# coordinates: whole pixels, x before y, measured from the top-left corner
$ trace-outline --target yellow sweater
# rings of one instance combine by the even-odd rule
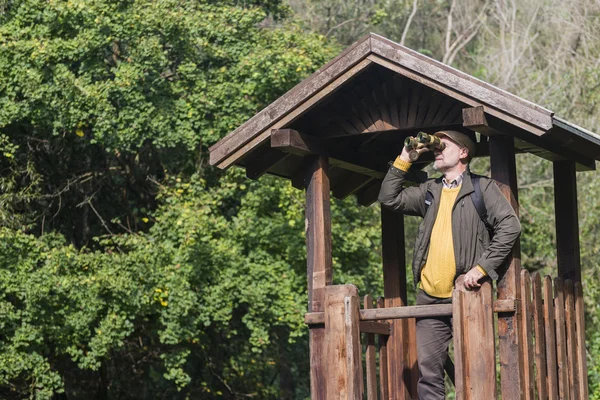
[[[421,272],[421,288],[429,295],[440,298],[447,298],[451,297],[454,284],[454,279],[456,272],[456,264],[453,244],[452,225],[452,209],[460,189],[460,186],[452,189],[444,188],[440,199],[439,210],[432,230],[427,261]]]

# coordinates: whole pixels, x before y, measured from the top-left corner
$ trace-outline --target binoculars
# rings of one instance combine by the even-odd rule
[[[442,150],[445,148],[445,144],[441,141],[439,137],[425,133],[426,132],[419,132],[416,138],[411,136],[406,138],[404,142],[404,146],[409,149],[409,157],[412,162],[416,161],[420,155],[416,150],[421,148],[426,147],[431,151],[437,149]]]

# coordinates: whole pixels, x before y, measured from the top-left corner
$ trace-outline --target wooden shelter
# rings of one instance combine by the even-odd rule
[[[403,399],[416,398],[417,371],[414,317],[430,315],[453,315],[457,399],[492,399],[501,394],[503,399],[587,399],[587,389],[579,248],[576,171],[593,171],[600,156],[600,136],[554,116],[550,111],[375,34],[367,35],[210,148],[210,163],[224,169],[234,165],[245,167],[248,178],[257,179],[266,172],[289,179],[295,187],[306,190],[306,222],[308,293],[308,312],[305,319],[310,329],[311,398],[362,398]],[[360,204],[367,206],[375,202],[389,162],[400,152],[406,136],[458,127],[480,132],[476,157],[490,157],[491,174],[518,213],[515,153],[528,152],[554,162],[555,196],[558,272],[553,287],[551,278],[531,277],[521,268],[519,242],[515,245],[509,266],[497,284],[495,300],[490,283],[473,292],[455,290],[453,305],[407,306],[403,216],[386,210],[381,210],[383,254],[384,294],[375,307],[369,295],[360,310],[357,289],[351,285],[332,286],[330,192],[339,199],[355,194]],[[427,178],[422,168],[434,160],[425,154],[411,168],[410,181],[417,184]],[[366,385],[363,379],[361,332],[364,333]],[[377,368],[375,353],[376,336],[380,354]],[[500,388],[496,388],[496,374],[500,374]],[[501,367],[496,373],[496,353]]]

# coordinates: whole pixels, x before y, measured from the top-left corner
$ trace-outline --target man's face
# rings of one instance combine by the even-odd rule
[[[444,172],[453,168],[460,163],[460,160],[466,158],[468,155],[468,150],[465,148],[460,146],[450,139],[445,136],[440,137],[441,141],[446,146],[442,152],[438,149],[434,150],[435,161],[433,166],[436,171]]]

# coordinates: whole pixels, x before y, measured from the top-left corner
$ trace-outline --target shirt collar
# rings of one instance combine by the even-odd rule
[[[444,188],[451,189],[459,187],[462,183],[464,178],[464,172],[460,175],[450,182],[447,181],[445,177],[442,177],[442,181],[443,185]]]

